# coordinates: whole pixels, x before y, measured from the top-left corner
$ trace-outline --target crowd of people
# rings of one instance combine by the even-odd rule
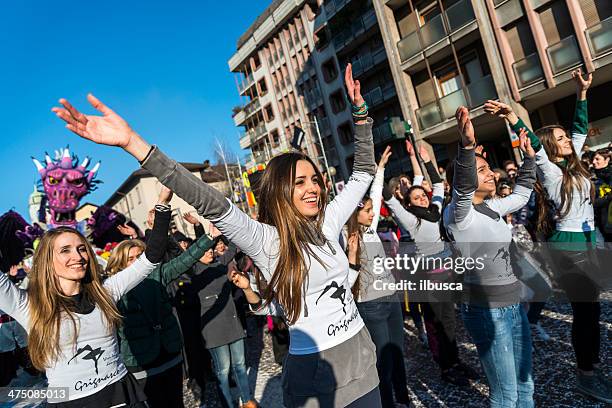
[[[349,64],[344,77],[354,120],[354,162],[351,176],[342,192],[331,199],[325,178],[312,158],[296,150],[270,159],[257,190],[258,214],[252,217],[136,133],[127,122],[91,94],[87,99],[102,116],[82,114],[63,98],[53,110],[71,131],[92,142],[123,148],[164,185],[147,231],[141,239],[129,225],[119,227],[125,239],[115,245],[104,268],[98,261],[92,243],[77,230],[61,227],[44,232],[25,276],[17,277],[16,267],[0,275],[0,386],[8,385],[20,365],[32,375],[45,376],[49,389],[68,388],[68,396],[48,395],[49,407],[183,407],[183,378],[202,391],[213,378],[222,406],[258,407],[248,381],[245,356],[246,320],[266,321],[272,334],[276,361],[282,365],[283,404],[288,407],[340,407],[365,408],[411,406],[405,371],[404,319],[412,318],[448,386],[463,387],[480,378],[479,370],[462,361],[456,337],[458,323],[465,326],[477,350],[492,407],[534,407],[532,336],[549,337],[537,321],[548,297],[555,290],[562,293],[572,305],[572,344],[576,358],[576,390],[596,400],[612,403],[612,387],[600,359],[600,293],[603,288],[596,275],[599,248],[604,248],[612,233],[610,149],[586,151],[587,97],[592,75],[573,72],[578,100],[571,130],[555,124],[532,132],[507,104],[488,100],[485,111],[506,121],[519,137],[522,164],[509,160],[492,169],[465,107],[458,107],[456,116],[459,139],[456,158],[445,169],[437,166],[425,147],[405,142],[414,175],[385,175],[385,166],[393,153],[388,146],[376,164],[369,109]],[[405,275],[377,261],[400,253],[424,260],[422,266],[458,256],[482,257],[484,266],[459,273],[448,267],[421,266],[414,276],[431,282],[461,282],[462,291],[451,294],[430,290],[422,297],[391,289]],[[184,219],[194,227],[195,240],[170,229],[172,194],[189,203],[202,218],[187,214]],[[236,402],[229,385],[234,382],[238,391]]]

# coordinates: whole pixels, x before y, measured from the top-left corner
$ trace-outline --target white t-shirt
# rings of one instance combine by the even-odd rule
[[[73,341],[73,323],[67,315],[62,319],[60,330],[60,356],[46,371],[49,387],[67,387],[69,400],[74,400],[92,395],[125,376],[127,372],[122,360],[115,332],[108,329],[100,309],[96,306],[90,314],[73,314],[76,320],[78,335],[75,345]],[[109,292],[115,302],[149,275],[157,265],[149,262],[143,254],[129,267],[104,281],[104,286]],[[27,292],[16,287],[5,274],[0,273],[0,308],[10,315],[29,332],[30,322]],[[60,402],[50,399],[49,402]]]

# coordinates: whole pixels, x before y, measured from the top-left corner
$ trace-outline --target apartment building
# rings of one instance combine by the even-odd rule
[[[304,130],[306,134],[302,146],[310,157],[318,158],[322,169],[325,165],[324,149],[320,142],[325,146],[326,159],[330,166],[335,166],[341,178],[345,176],[345,169],[339,163],[334,141],[337,137],[337,131],[330,119],[331,106],[329,101],[323,98],[321,78],[314,53],[315,47],[312,31],[318,5],[316,1],[298,0],[274,0],[237,42],[237,51],[228,62],[230,70],[238,74],[238,90],[244,104],[234,109],[234,123],[244,129],[239,143],[242,149],[251,149],[252,158],[247,168],[266,162],[273,156],[289,149],[296,127]]]
[[[443,161],[455,153],[457,137],[453,116],[458,105],[469,106],[479,140],[488,147],[494,162],[513,157],[511,137],[503,122],[485,114],[482,105],[488,99],[498,99],[512,104],[515,110],[535,128],[552,123],[571,124],[574,102],[574,88],[570,72],[578,67],[594,73],[594,81],[589,96],[590,129],[588,144],[594,147],[606,145],[612,140],[612,111],[606,107],[605,98],[612,90],[612,0],[373,0],[403,115],[412,119],[415,137],[446,148],[436,150],[439,160]]]

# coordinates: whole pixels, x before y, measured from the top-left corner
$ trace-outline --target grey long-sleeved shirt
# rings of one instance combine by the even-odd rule
[[[456,161],[452,200],[444,211],[444,223],[451,238],[457,243],[463,257],[481,258],[483,267],[466,271],[464,282],[469,285],[466,301],[497,307],[518,303],[520,286],[512,270],[509,247],[512,237],[510,229],[502,217],[523,207],[528,202],[535,179],[535,160],[526,156],[517,178],[516,186],[512,194],[503,198],[490,198],[479,204],[473,204],[472,200],[478,185],[475,151],[471,149],[464,149],[460,145]]]

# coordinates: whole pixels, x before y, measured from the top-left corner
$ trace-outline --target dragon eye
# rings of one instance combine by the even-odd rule
[[[49,176],[48,179],[48,183],[51,185],[55,185],[59,183],[59,180],[51,176]]]
[[[84,178],[81,178],[77,179],[70,181],[71,184],[78,187],[82,186],[84,183]]]

